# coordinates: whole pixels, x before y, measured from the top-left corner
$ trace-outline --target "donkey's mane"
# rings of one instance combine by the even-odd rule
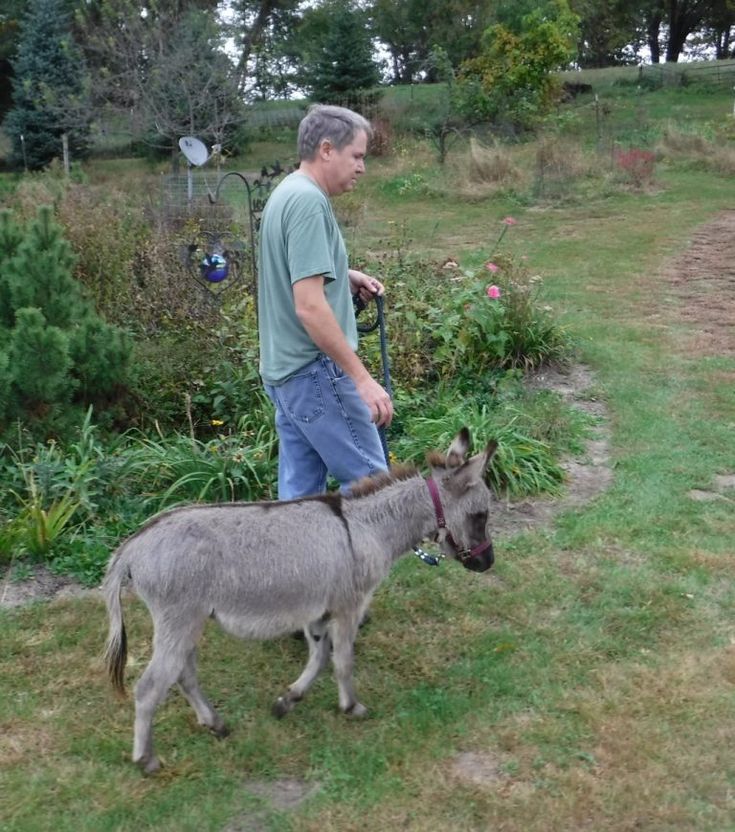
[[[415,466],[406,464],[400,464],[391,468],[390,471],[385,471],[360,479],[350,486],[349,497],[363,497],[381,490],[394,483],[412,478],[421,474]]]
[[[447,456],[439,451],[431,451],[426,454],[426,463],[432,468],[447,468]]]

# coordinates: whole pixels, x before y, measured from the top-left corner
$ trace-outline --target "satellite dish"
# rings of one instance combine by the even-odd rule
[[[200,140],[194,137],[183,137],[179,139],[179,146],[189,163],[195,166],[202,166],[207,162],[209,155],[206,145]]]

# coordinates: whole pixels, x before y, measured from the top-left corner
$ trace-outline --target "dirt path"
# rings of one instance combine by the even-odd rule
[[[595,379],[590,370],[582,365],[576,365],[567,371],[545,370],[530,379],[531,388],[552,390],[560,394],[569,404],[595,416],[597,423],[581,457],[562,461],[566,476],[565,494],[559,498],[532,498],[515,501],[498,501],[493,517],[493,538],[500,539],[551,523],[555,514],[585,504],[608,488],[612,480],[612,471],[610,466],[608,416],[605,404],[593,396]]]
[[[735,210],[724,212],[695,231],[689,247],[680,255],[665,264],[662,273],[671,286],[673,296],[678,305],[677,313],[683,323],[693,328],[680,347],[691,354],[714,357],[735,355]]]

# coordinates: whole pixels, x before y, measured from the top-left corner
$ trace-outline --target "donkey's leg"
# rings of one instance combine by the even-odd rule
[[[298,679],[292,684],[284,695],[278,697],[272,707],[272,714],[280,719],[293,709],[296,703],[302,699],[315,680],[327,664],[329,659],[331,641],[327,629],[326,621],[319,621],[311,624],[304,631],[309,649],[309,655],[306,666]]]
[[[367,708],[357,700],[353,683],[354,643],[362,613],[361,609],[356,613],[352,613],[345,616],[335,617],[332,623],[332,630],[333,646],[332,657],[338,689],[340,709],[346,714],[357,717],[363,717],[367,715]]]
[[[183,627],[177,631],[159,622],[157,627],[154,623],[153,654],[151,660],[135,687],[135,710],[134,741],[132,759],[148,774],[153,773],[160,768],[160,762],[154,753],[153,744],[153,720],[156,710],[183,672],[188,656],[195,644],[202,629],[203,622],[197,622],[196,626]]]
[[[206,727],[219,738],[228,737],[229,731],[221,717],[216,711],[201,690],[197,676],[196,661],[196,649],[194,646],[188,654],[184,667],[178,679],[179,688],[196,713],[198,724]]]

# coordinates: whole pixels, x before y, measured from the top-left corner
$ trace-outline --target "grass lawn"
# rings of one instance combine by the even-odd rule
[[[11,832],[138,830],[262,830],[302,832],[505,830],[511,832],[661,830],[724,832],[734,829],[735,537],[733,494],[704,503],[690,499],[692,489],[709,489],[714,476],[735,472],[735,359],[690,349],[692,333],[663,264],[685,253],[696,228],[732,206],[733,179],[706,170],[660,165],[653,186],[640,192],[619,189],[555,202],[522,201],[508,193],[467,201],[446,190],[429,154],[374,161],[358,192],[340,208],[354,219],[349,242],[361,252],[399,247],[407,256],[456,257],[473,264],[492,250],[503,216],[518,220],[504,243],[544,277],[544,295],[579,339],[581,359],[592,367],[610,413],[614,483],[596,502],[565,514],[549,529],[496,541],[496,565],[488,575],[472,575],[448,563],[430,570],[413,558],[402,561],[375,597],[372,621],[357,641],[357,683],[371,716],[361,723],[337,715],[335,683],[325,677],[293,714],[279,722],[268,715],[271,701],[300,671],[304,645],[292,639],[245,645],[209,628],[201,646],[201,679],[234,733],[221,742],[200,731],[187,704],[175,693],[157,715],[156,734],[165,769],[147,780],[130,764],[132,702],[115,700],[107,685],[100,660],[106,629],[103,607],[96,598],[62,601],[0,613],[0,830]],[[147,613],[138,603],[127,603],[131,683],[146,663],[150,631]],[[296,781],[315,787],[311,797],[296,808],[258,796],[253,783]],[[427,188],[399,193],[390,183],[418,171]]]

